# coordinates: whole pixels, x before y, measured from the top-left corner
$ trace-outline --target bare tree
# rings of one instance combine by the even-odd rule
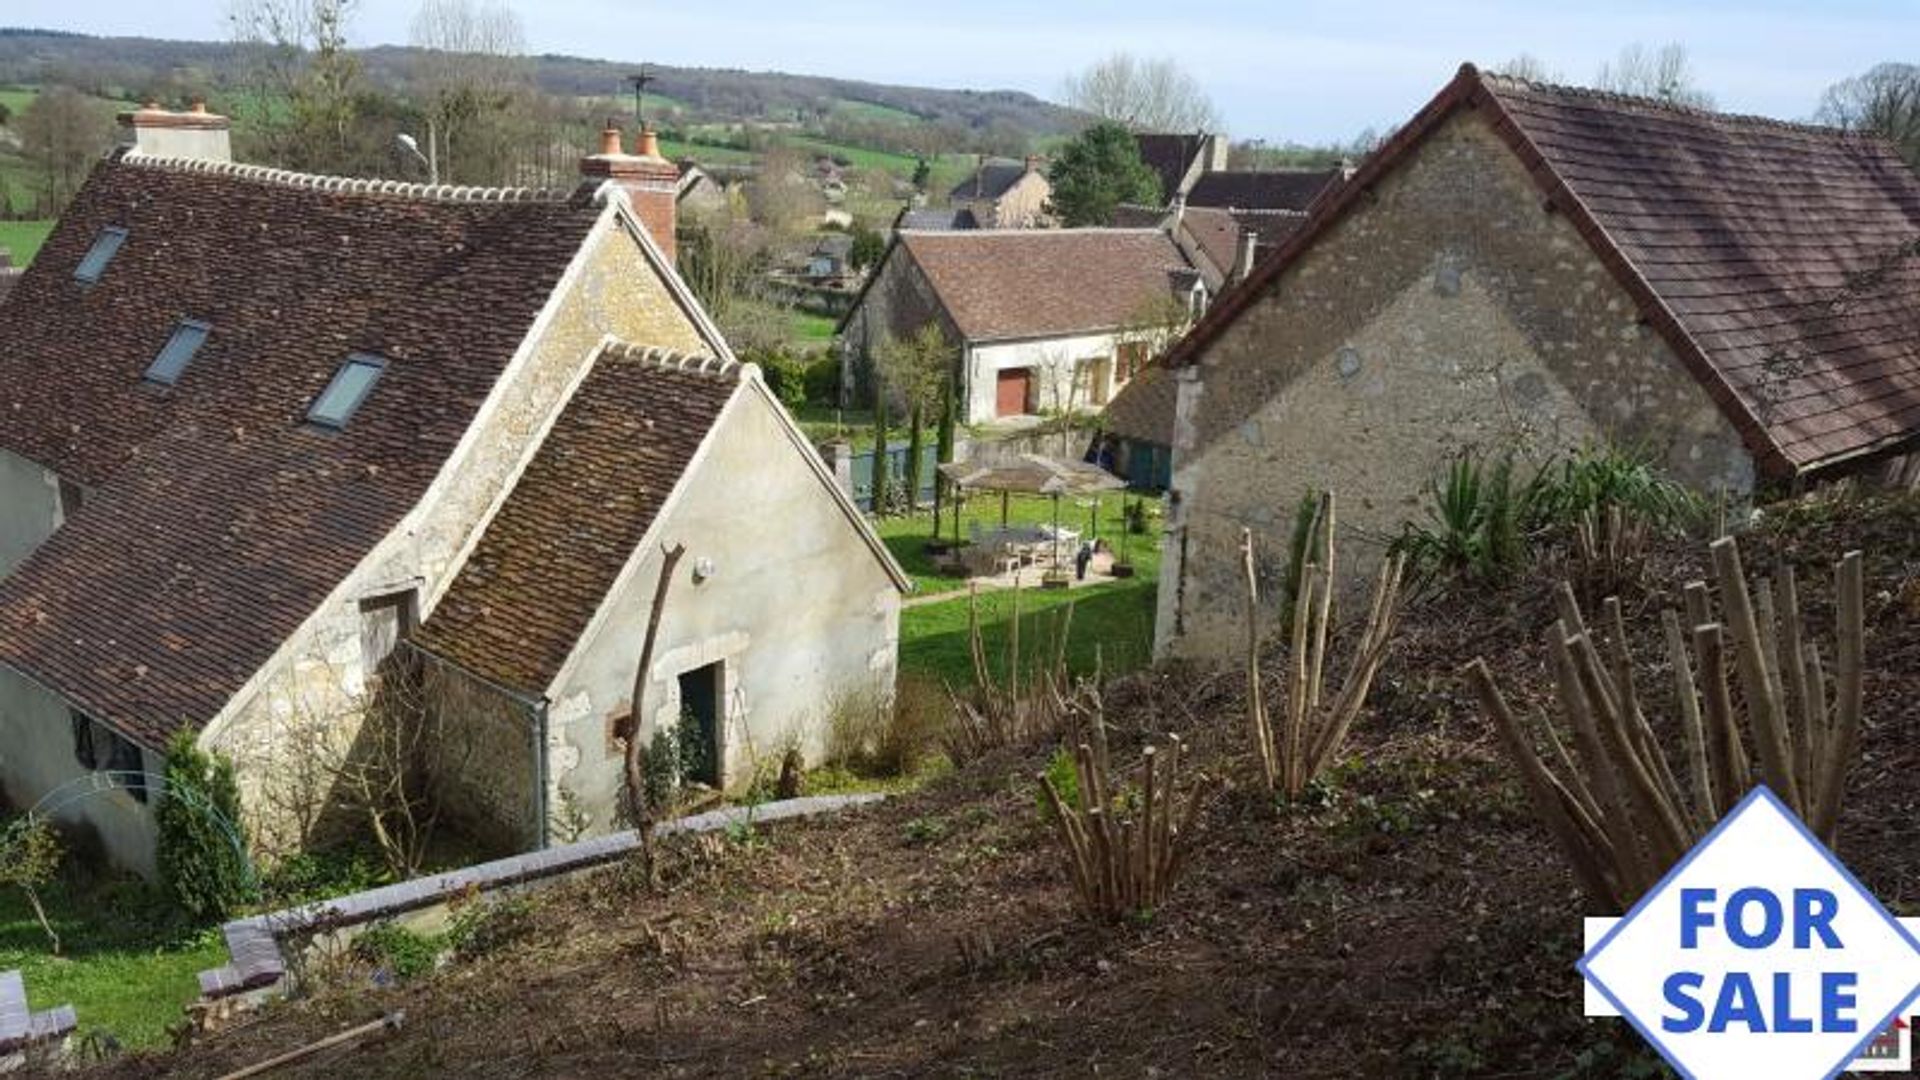
[[[493,184],[509,182],[507,163],[526,123],[518,104],[531,89],[522,59],[525,37],[520,18],[500,0],[424,0],[413,19],[409,42],[421,51],[414,82],[429,120],[429,150],[443,182]]]
[[[112,143],[112,121],[105,105],[68,86],[57,86],[38,94],[13,125],[20,138],[22,154],[31,167],[38,182],[39,210],[43,216],[57,216],[79,189],[93,165]]]
[[[747,203],[755,221],[781,234],[805,231],[825,208],[825,201],[821,193],[808,179],[808,159],[798,150],[785,142],[775,142],[762,154],[758,172],[747,186]]]
[[[1697,85],[1688,52],[1683,44],[1673,42],[1653,50],[1637,42],[1623,48],[1614,61],[1603,63],[1596,76],[1595,86],[1599,89],[1622,94],[1654,98],[1672,104],[1710,110],[1714,105],[1714,98]]]
[[[1546,84],[1559,83],[1565,81],[1561,73],[1548,67],[1545,62],[1532,54],[1523,52],[1492,68],[1496,73],[1512,78],[1529,82]]]
[[[287,167],[347,173],[358,163],[353,140],[362,70],[345,40],[356,0],[236,0],[228,15],[231,33],[248,58],[249,101],[254,112],[246,126],[260,141],[260,156]]]
[[[1819,122],[1849,130],[1867,132],[1889,139],[1909,163],[1920,168],[1920,66],[1901,63],[1880,63],[1862,75],[1849,78],[1828,88],[1815,115]]]
[[[1105,119],[1116,121],[1138,131],[1184,132],[1217,130],[1221,122],[1218,110],[1198,82],[1172,59],[1141,59],[1121,51],[1064,80],[1062,94],[1067,104]]]

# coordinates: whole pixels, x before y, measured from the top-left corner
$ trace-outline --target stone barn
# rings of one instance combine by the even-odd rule
[[[1360,553],[1419,513],[1428,479],[1462,448],[1514,448],[1537,456],[1602,439],[1656,454],[1670,472],[1703,492],[1741,500],[1761,485],[1796,485],[1828,476],[1908,470],[1920,422],[1920,181],[1885,142],[1863,135],[1490,76],[1467,66],[1348,181],[1322,198],[1306,225],[1219,302],[1167,358],[1179,382],[1173,428],[1173,507],[1156,624],[1161,653],[1223,657],[1244,641],[1240,530],[1252,527],[1274,560],[1285,550],[1291,509],[1309,486],[1340,493],[1347,550]]]

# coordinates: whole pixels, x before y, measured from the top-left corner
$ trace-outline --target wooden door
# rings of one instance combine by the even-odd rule
[[[1031,388],[1031,368],[1002,369],[997,372],[996,397],[996,413],[1000,416],[1014,416],[1028,413]]]

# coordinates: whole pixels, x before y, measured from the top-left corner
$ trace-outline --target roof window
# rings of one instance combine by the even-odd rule
[[[210,330],[209,324],[183,318],[145,373],[146,380],[166,386],[174,385],[206,339]]]
[[[102,230],[75,270],[73,275],[77,281],[90,284],[98,281],[128,236],[127,229],[110,225]]]
[[[312,423],[341,430],[361,405],[387,366],[387,361],[381,357],[358,353],[350,356],[340,368],[309,410],[307,419]]]

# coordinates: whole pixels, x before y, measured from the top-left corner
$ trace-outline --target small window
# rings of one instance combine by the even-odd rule
[[[365,354],[354,354],[341,367],[310,409],[307,419],[313,423],[338,429],[343,428],[362,403],[384,370],[387,362],[382,358]]]
[[[98,281],[128,236],[127,229],[111,226],[103,229],[75,270],[74,276],[79,282],[91,284]]]
[[[91,771],[98,767],[98,759],[94,743],[94,725],[92,719],[78,711],[70,711],[75,759],[82,768]]]
[[[182,320],[145,373],[145,379],[168,387],[174,384],[207,338],[210,328],[207,324],[191,320]]]
[[[78,710],[70,710],[76,762],[86,770],[108,772],[136,801],[144,803],[148,800],[148,792],[144,756],[139,746],[110,727],[99,723]]]

